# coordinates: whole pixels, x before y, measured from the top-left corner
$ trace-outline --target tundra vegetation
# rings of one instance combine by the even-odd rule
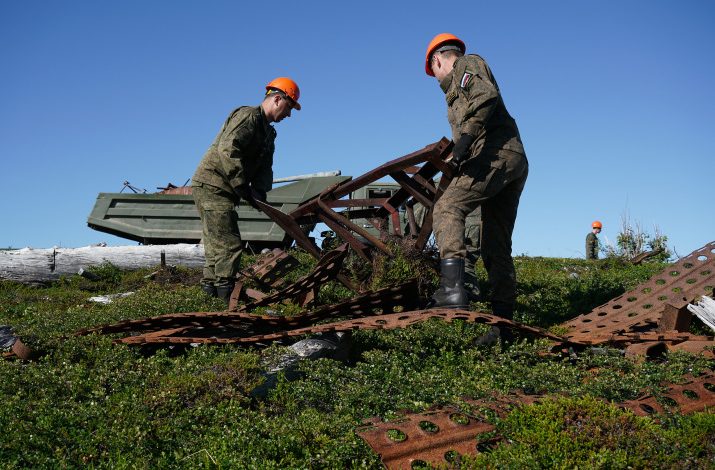
[[[106,264],[91,270],[100,278],[94,282],[75,275],[46,286],[36,287],[0,282],[0,324],[12,325],[23,341],[44,354],[34,361],[0,361],[0,460],[3,468],[381,468],[379,457],[354,432],[355,427],[369,417],[395,418],[403,410],[418,412],[440,403],[466,406],[462,400],[518,391],[553,395],[553,399],[515,409],[505,418],[490,417],[503,441],[480,454],[462,459],[463,468],[501,467],[516,468],[712,468],[715,461],[715,414],[700,413],[684,416],[674,412],[657,418],[637,417],[612,405],[648,393],[661,394],[663,383],[683,382],[683,375],[712,371],[714,362],[686,353],[669,354],[659,362],[633,362],[616,350],[601,348],[575,355],[551,356],[544,341],[522,341],[502,351],[499,345],[475,346],[473,342],[487,330],[483,325],[431,321],[402,330],[354,332],[348,360],[322,359],[300,363],[298,377],[290,381],[282,375],[266,397],[252,398],[251,391],[263,381],[266,364],[286,350],[276,344],[264,349],[206,346],[145,351],[112,343],[113,336],[71,336],[78,329],[116,321],[170,313],[223,310],[222,302],[206,297],[196,285],[200,272],[178,268],[147,278],[151,270],[124,272]],[[517,321],[549,328],[601,304],[645,280],[665,266],[657,261],[634,266],[615,258],[597,261],[547,258],[517,257],[518,292]],[[355,259],[348,263],[354,276],[371,273],[362,285],[376,289],[421,274],[424,285],[435,289],[437,279],[421,260],[402,256],[392,260],[379,260],[368,270]],[[335,282],[323,287],[318,301],[331,304],[352,294]],[[105,306],[88,300],[91,296],[131,291],[135,293]],[[309,271],[313,263],[305,253],[295,251],[303,265],[296,277]],[[478,272],[483,291],[488,289],[482,267]],[[473,304],[473,309],[488,311],[488,304]],[[284,314],[300,310],[287,306]]]

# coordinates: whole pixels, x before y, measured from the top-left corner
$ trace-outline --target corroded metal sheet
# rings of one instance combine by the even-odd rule
[[[669,409],[685,414],[692,413],[715,407],[715,374],[712,373],[696,378],[683,385],[670,385],[659,400],[667,405]],[[641,416],[647,416],[664,413],[667,409],[652,395],[646,395],[635,400],[621,402],[620,407],[632,410],[634,414]]]
[[[571,329],[565,337],[578,341],[588,338],[589,344],[597,344],[607,340],[613,334],[619,332],[644,330],[656,328],[667,303],[678,310],[702,295],[712,295],[715,284],[715,242],[711,242],[668,267],[662,272],[634,289],[583,315],[562,324]]]
[[[356,429],[356,433],[369,444],[373,450],[379,454],[387,469],[410,469],[419,464],[445,465],[457,463],[461,455],[476,455],[480,435],[494,431],[494,425],[479,420],[452,407],[437,407],[426,412],[414,414],[406,414],[395,420],[383,422],[378,418],[373,418]]]
[[[247,337],[242,325],[223,325],[217,328],[208,328],[204,327],[192,328],[188,327],[162,335],[156,332],[149,335],[132,336],[115,341],[127,344],[189,344],[193,343],[208,344],[249,344],[264,343],[298,337],[311,334],[330,332],[343,332],[366,329],[391,329],[408,327],[429,320],[434,319],[450,322],[457,320],[490,325],[515,330],[528,335],[547,338],[557,341],[564,341],[559,337],[541,329],[524,325],[489,314],[455,309],[431,309],[408,312],[380,315],[289,330],[271,332]]]
[[[236,335],[243,337],[304,327],[330,318],[372,316],[378,313],[393,313],[400,310],[407,311],[415,307],[419,298],[416,279],[400,285],[380,289],[337,304],[322,307],[311,312],[290,317],[285,317],[234,312],[199,312],[168,314],[155,317],[130,320],[79,330],[76,335],[140,332],[150,332],[185,327],[215,328],[232,327],[236,329]]]

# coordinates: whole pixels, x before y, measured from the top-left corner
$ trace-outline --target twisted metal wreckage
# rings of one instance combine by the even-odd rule
[[[452,179],[454,169],[449,161],[453,143],[445,138],[420,150],[391,161],[357,178],[336,184],[288,214],[259,202],[261,209],[294,239],[296,244],[319,260],[311,273],[287,285],[284,276],[299,264],[291,255],[279,249],[261,255],[255,264],[244,270],[233,292],[227,311],[170,314],[83,329],[76,334],[132,333],[114,341],[134,345],[219,344],[261,345],[327,332],[347,332],[359,329],[400,329],[432,318],[448,322],[459,320],[509,329],[522,336],[545,338],[553,342],[552,352],[580,351],[593,346],[606,345],[623,349],[628,356],[654,358],[667,351],[682,350],[714,356],[715,337],[694,335],[688,332],[691,316],[686,306],[703,295],[712,295],[715,284],[715,242],[711,242],[666,268],[662,273],[615,299],[563,324],[569,330],[562,336],[485,313],[456,309],[420,309],[417,280],[360,295],[340,303],[321,307],[290,317],[250,314],[257,308],[290,300],[306,307],[312,304],[321,285],[336,279],[355,291],[340,269],[350,249],[368,262],[376,252],[392,256],[387,239],[394,236],[422,251],[432,233],[432,208]],[[460,454],[474,454],[494,443],[493,426],[481,418],[454,408],[434,408],[423,413],[403,416],[400,420],[386,423],[375,417],[356,431],[378,453],[388,468],[408,467],[418,462],[443,463]],[[715,372],[666,389],[665,397],[672,406],[687,414],[715,405]],[[346,243],[324,254],[300,226],[322,221]],[[402,187],[388,198],[344,199],[352,192],[387,176],[391,177]],[[503,415],[513,405],[533,402],[544,398],[524,395],[467,402]],[[650,395],[619,405],[641,415],[663,412],[664,408]],[[417,202],[426,208],[424,222],[418,226],[412,209]],[[354,219],[367,220],[378,231],[379,235],[356,223]],[[407,214],[407,233],[403,233],[400,208]],[[22,356],[30,353],[20,341],[15,355]],[[263,290],[247,288],[248,280]],[[491,433],[486,441],[478,439],[483,433]]]

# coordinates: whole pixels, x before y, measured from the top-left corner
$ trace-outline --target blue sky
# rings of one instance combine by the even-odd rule
[[[530,176],[522,197],[514,237],[514,255],[580,257],[592,219],[603,221],[605,238],[614,240],[625,214],[651,233],[656,224],[681,256],[715,239],[711,166],[715,152],[715,4],[709,1],[656,1],[432,2],[251,2],[126,1],[4,2],[0,5],[0,144],[2,180],[0,247],[75,247],[103,241],[116,245],[134,243],[89,229],[85,224],[98,192],[117,192],[125,179],[143,189],[187,181],[231,108],[259,104],[265,84],[276,76],[289,75],[300,84],[303,109],[278,125],[274,171],[276,177],[336,169],[354,176],[450,135],[444,98],[436,80],[423,74],[425,45],[437,33],[450,32],[464,39],[470,52],[480,53],[489,63],[499,83],[507,107],[518,123],[530,163]]]

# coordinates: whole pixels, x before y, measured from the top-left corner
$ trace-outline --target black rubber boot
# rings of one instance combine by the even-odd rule
[[[464,259],[460,258],[453,258],[451,259],[442,259],[440,264],[441,272],[440,287],[432,297],[430,307],[437,308],[437,307],[456,308],[468,308],[468,302],[467,295],[463,285],[464,267]]]
[[[216,297],[217,293],[217,290],[215,286],[211,284],[206,284],[202,283],[201,286],[202,291],[211,297]]]
[[[492,311],[494,315],[510,320],[514,319],[513,318],[513,305],[500,302],[492,302]]]
[[[510,320],[513,320],[513,305],[499,302],[492,302],[492,311],[494,315]],[[499,327],[500,332],[499,336],[501,340],[501,347],[503,351],[509,346],[515,343],[517,339],[511,329],[506,327]]]
[[[234,288],[234,284],[224,285],[216,286],[216,297],[222,299],[228,305],[230,300],[230,296]]]

